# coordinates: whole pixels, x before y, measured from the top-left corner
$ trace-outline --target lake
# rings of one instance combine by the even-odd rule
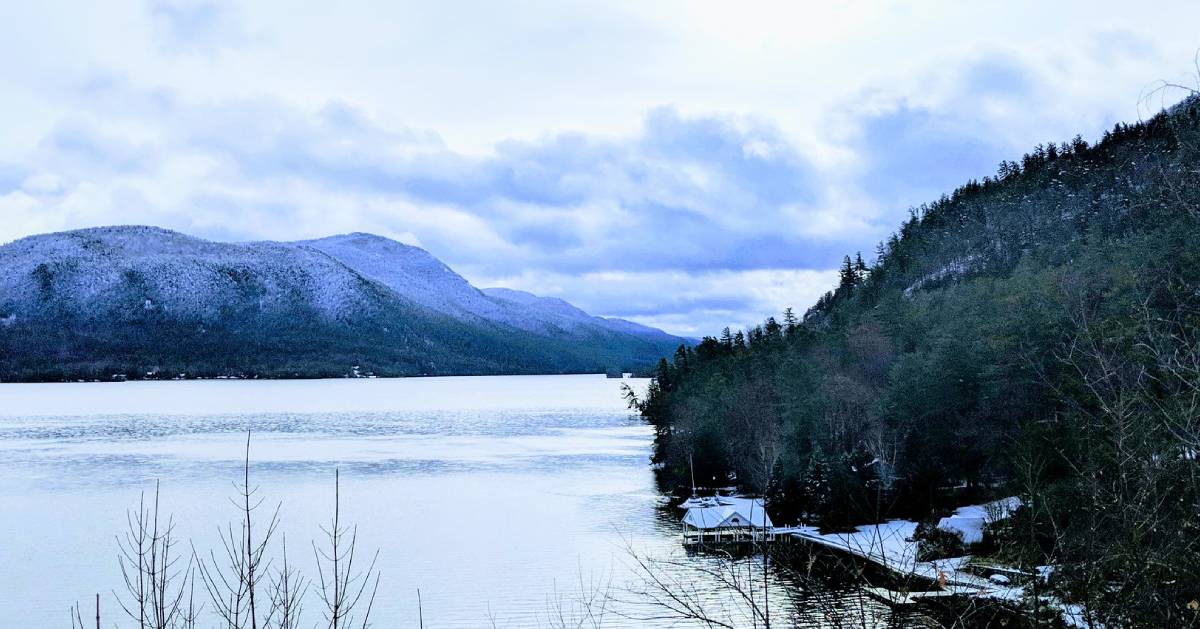
[[[679,626],[679,622],[644,620],[652,611],[634,593],[640,586],[626,546],[646,556],[681,559],[669,569],[735,619],[740,612],[701,571],[689,572],[689,561],[702,568],[711,560],[684,556],[679,545],[678,513],[663,507],[648,463],[653,431],[628,412],[619,391],[622,381],[640,389],[646,382],[585,375],[288,381],[207,381],[0,385],[0,593],[0,627],[66,627],[68,606],[82,600],[87,617],[99,592],[105,626],[127,625],[112,592],[120,592],[117,538],[140,495],[161,482],[161,512],[174,514],[177,537],[204,553],[218,545],[217,530],[240,516],[229,500],[241,475],[247,429],[252,432],[250,478],[264,502],[261,518],[279,504],[281,522],[277,542],[286,533],[291,564],[316,577],[312,545],[332,514],[335,470],[341,470],[342,521],[357,524],[360,554],[379,551],[380,591],[372,616],[375,627],[416,626],[419,612],[428,627],[557,626],[557,613],[579,614],[579,593],[614,592],[602,626]],[[809,607],[814,596],[838,602],[840,595],[800,593],[772,573],[772,604],[777,609]],[[322,618],[312,589],[305,608],[305,627]],[[795,611],[797,624],[821,624],[813,612]]]

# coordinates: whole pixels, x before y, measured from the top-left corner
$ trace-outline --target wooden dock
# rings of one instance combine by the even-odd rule
[[[949,590],[917,591],[903,592],[880,587],[868,587],[863,590],[869,595],[891,606],[904,606],[913,605],[931,599],[958,596],[959,592]]]
[[[889,574],[900,583],[921,583],[939,591],[946,591],[947,595],[995,592],[1011,589],[970,572],[968,556],[928,561],[917,561],[917,543],[910,540],[916,523],[891,521],[883,524],[861,526],[851,533],[820,534],[814,527],[795,527],[788,529],[776,529],[776,535],[789,535],[795,539],[827,549],[873,565]]]
[[[729,528],[725,529],[690,529],[683,532],[683,544],[687,546],[741,544],[752,544],[773,543],[780,538],[773,529]]]

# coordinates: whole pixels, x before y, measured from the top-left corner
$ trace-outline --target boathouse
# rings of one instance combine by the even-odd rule
[[[759,499],[718,496],[712,498],[688,500],[687,509],[682,521],[685,544],[714,544],[748,542],[773,541],[775,537],[773,524],[764,507],[763,501]]]

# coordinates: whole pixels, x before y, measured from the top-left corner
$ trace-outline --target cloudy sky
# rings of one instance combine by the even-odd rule
[[[44,0],[0,6],[0,243],[38,232],[111,224],[154,224],[218,240],[297,239],[354,231],[370,231],[424,247],[480,286],[506,286],[565,298],[596,314],[622,316],[691,336],[751,323],[790,305],[802,311],[830,286],[843,253],[868,252],[916,205],[1046,140],[1093,139],[1116,121],[1145,117],[1163,103],[1145,95],[1161,80],[1194,83],[1193,57],[1200,46],[1199,2],[686,2],[357,2],[317,3],[182,1],[76,3]]]

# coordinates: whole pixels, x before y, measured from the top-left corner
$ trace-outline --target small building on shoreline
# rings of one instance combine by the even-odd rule
[[[685,545],[773,541],[775,536],[774,527],[761,499],[718,496],[690,499],[681,505],[686,511],[682,521]]]

